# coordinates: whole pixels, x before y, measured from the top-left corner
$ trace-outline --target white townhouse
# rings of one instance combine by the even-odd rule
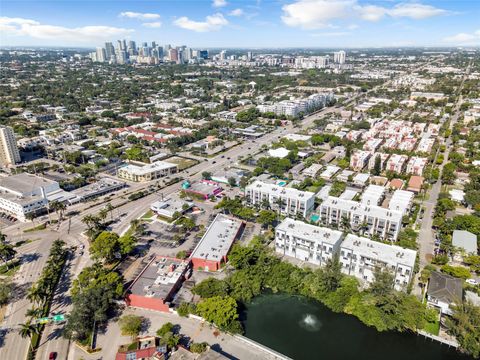
[[[333,258],[338,252],[343,235],[341,231],[315,226],[289,218],[285,218],[275,229],[275,249],[277,253],[295,258],[303,261],[322,266],[326,264],[328,260]]]
[[[376,235],[383,239],[396,240],[401,229],[403,213],[400,211],[384,208],[373,204],[369,205],[350,200],[343,199],[336,197],[329,196],[320,206],[320,219],[323,224],[333,226],[342,226],[346,220],[352,230],[358,230],[370,236]]]
[[[306,217],[314,208],[315,193],[302,191],[292,188],[286,188],[276,185],[263,182],[257,180],[245,188],[245,194],[248,204],[262,206],[267,202],[272,209],[276,209],[280,208],[281,213],[292,216],[299,215]]]
[[[409,249],[405,249],[395,245],[390,245],[371,240],[351,234],[348,234],[340,246],[340,251],[339,260],[342,265],[342,272],[348,275],[352,275],[364,282],[369,283],[374,282],[374,272],[377,267],[387,270],[394,275],[394,282],[396,290],[405,290],[413,276],[416,257],[416,251]]]

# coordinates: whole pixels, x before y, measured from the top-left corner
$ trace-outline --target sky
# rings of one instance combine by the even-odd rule
[[[18,0],[0,0],[0,46],[57,46],[94,47],[102,45],[107,41],[122,39],[161,44],[184,45],[200,48],[222,47],[227,48],[323,47],[328,48],[438,46],[480,46],[480,0],[309,0],[74,0],[36,1]]]

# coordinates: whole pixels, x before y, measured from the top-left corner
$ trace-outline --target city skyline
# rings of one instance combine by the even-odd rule
[[[476,22],[480,15],[480,6],[471,1],[403,1],[315,0],[265,1],[205,0],[201,1],[182,1],[182,7],[176,1],[122,1],[118,2],[64,1],[4,1],[0,15],[0,46],[42,46],[97,47],[108,41],[119,39],[165,43],[209,48],[222,47],[266,48],[274,47],[351,48],[367,47],[452,46],[480,46],[480,25]]]

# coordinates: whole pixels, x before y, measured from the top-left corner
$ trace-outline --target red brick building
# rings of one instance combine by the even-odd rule
[[[245,224],[241,221],[234,219],[222,214],[218,214],[214,220],[210,225],[202,238],[192,253],[190,258],[192,262],[194,269],[202,269],[210,271],[216,271],[220,269],[221,264],[227,262],[227,256],[235,240],[241,236]]]
[[[168,312],[170,303],[174,295],[180,288],[184,280],[189,277],[191,269],[190,262],[191,261],[159,256],[153,258],[135,279],[127,290],[125,298],[126,304],[129,306],[142,308],[159,311]]]

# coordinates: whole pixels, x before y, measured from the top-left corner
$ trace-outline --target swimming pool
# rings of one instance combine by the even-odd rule
[[[320,217],[319,216],[318,214],[312,214],[310,218],[310,220],[314,222],[318,222]]]
[[[286,181],[277,181],[277,185],[283,187],[287,184]]]

